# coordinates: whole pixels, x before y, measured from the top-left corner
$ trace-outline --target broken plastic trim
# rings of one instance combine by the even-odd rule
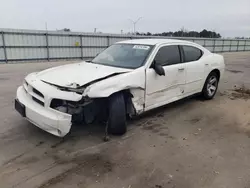
[[[65,87],[50,83],[43,80],[40,81],[43,81],[45,83],[56,87],[60,90],[64,91],[75,92],[79,94],[82,94],[84,92],[85,88],[86,87],[81,87],[81,86],[77,88],[73,88]]]
[[[67,107],[71,107],[76,108],[81,106],[85,106],[93,101],[91,100],[93,99],[91,99],[87,97],[82,97],[82,99],[78,101],[73,101],[58,99],[55,98],[54,100],[53,98],[50,104],[50,107],[54,109],[56,109],[58,107],[62,106]]]

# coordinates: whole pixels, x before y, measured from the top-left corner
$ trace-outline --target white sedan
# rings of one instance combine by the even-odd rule
[[[181,99],[191,95],[199,93],[206,99],[212,99],[216,93],[219,81],[224,71],[224,60],[223,56],[212,53],[200,45],[191,42],[179,40],[161,39],[139,39],[134,40],[119,42],[109,47],[98,55],[91,61],[65,65],[48,69],[43,71],[29,74],[25,79],[23,85],[18,88],[15,103],[15,107],[18,112],[29,121],[35,125],[48,132],[57,136],[62,137],[69,133],[71,127],[75,122],[88,124],[97,121],[104,122],[109,133],[120,135],[126,133],[126,118],[134,116],[158,107]]]

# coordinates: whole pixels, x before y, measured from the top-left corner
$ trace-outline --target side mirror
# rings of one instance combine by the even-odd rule
[[[152,67],[158,75],[163,76],[165,76],[165,71],[161,65],[156,63],[155,59],[152,65]]]

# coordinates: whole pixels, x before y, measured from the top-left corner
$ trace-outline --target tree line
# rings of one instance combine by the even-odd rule
[[[136,35],[149,36],[160,36],[177,37],[193,37],[210,38],[221,38],[221,37],[220,33],[217,33],[213,31],[211,31],[204,29],[203,30],[199,32],[195,31],[189,31],[182,29],[181,30],[173,32],[172,31],[168,32],[158,33],[153,33],[149,32],[143,33],[136,32]]]

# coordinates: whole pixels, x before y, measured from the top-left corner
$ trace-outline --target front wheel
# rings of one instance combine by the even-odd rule
[[[202,94],[205,99],[208,100],[212,99],[215,95],[218,88],[218,84],[219,80],[218,81],[218,76],[215,72],[211,72],[208,76],[203,87]]]
[[[109,100],[109,106],[108,125],[108,132],[114,135],[122,135],[126,132],[127,128],[126,123],[126,108],[125,104],[124,95],[121,93],[116,93],[111,96]]]

